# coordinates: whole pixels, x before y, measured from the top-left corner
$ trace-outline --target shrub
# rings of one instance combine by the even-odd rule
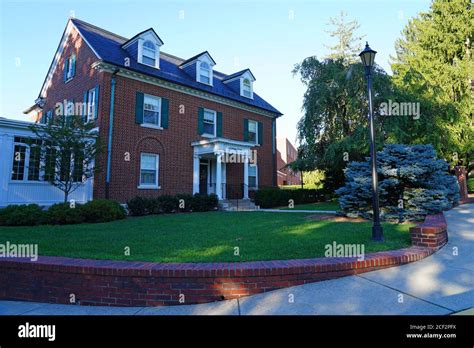
[[[5,208],[0,209],[0,225],[9,226],[31,226],[38,225],[44,223],[46,218],[45,213],[37,204],[31,204],[27,205],[10,205]]]
[[[269,188],[263,188],[256,191],[255,196],[255,204],[263,208],[268,208],[286,206],[289,204],[290,199],[293,200],[294,204],[302,204],[318,202],[330,197],[323,190],[313,189],[291,189]]]
[[[141,197],[137,196],[128,201],[127,204],[128,209],[131,215],[136,216],[142,216],[148,214],[150,210],[152,203],[149,198]]]
[[[176,197],[178,201],[178,207],[179,211],[184,212],[190,212],[192,209],[192,205],[194,197],[190,194],[178,194]]]
[[[72,224],[78,224],[84,222],[85,218],[83,210],[83,206],[79,204],[75,204],[74,208],[71,207],[70,203],[58,203],[50,206],[47,212],[47,223],[55,225]]]
[[[117,202],[112,200],[98,199],[96,200],[90,201],[82,207],[82,211],[86,222],[94,223],[103,222],[107,222],[122,219],[126,217],[125,209]]]
[[[164,196],[159,196],[157,199],[159,206],[159,211],[162,213],[173,213],[177,211],[178,209],[178,200],[176,196],[166,195],[162,195]]]
[[[136,216],[141,216],[151,214],[173,213],[178,211],[187,212],[195,211],[196,212],[215,210],[218,204],[218,197],[214,194],[207,195],[195,194],[194,196],[189,194],[180,194],[175,196],[165,195],[153,198],[136,197],[127,202],[130,214]],[[184,207],[180,207],[180,199],[184,200]]]
[[[435,149],[430,145],[394,145],[386,145],[383,151],[377,153],[377,169],[379,177],[379,197],[382,217],[387,220],[419,220],[428,214],[434,214],[452,207],[459,201],[459,187],[456,178],[448,173],[448,164],[445,160],[437,159]],[[366,218],[372,218],[372,197],[371,172],[369,163],[370,159],[368,157],[365,162],[351,162],[345,170],[346,184],[335,192],[339,195],[339,203],[345,215],[353,217],[359,216]]]

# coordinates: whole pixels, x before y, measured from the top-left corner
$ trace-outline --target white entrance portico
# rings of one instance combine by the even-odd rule
[[[226,199],[228,189],[231,185],[238,186],[243,199],[249,199],[248,190],[249,185],[248,180],[248,172],[249,162],[253,159],[251,149],[256,144],[241,141],[237,141],[224,138],[211,138],[213,139],[197,141],[192,143],[193,149],[193,194],[198,193],[215,193],[219,199]],[[239,183],[227,184],[227,163],[243,163],[243,183]]]

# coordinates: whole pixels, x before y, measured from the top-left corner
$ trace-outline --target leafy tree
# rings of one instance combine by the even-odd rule
[[[67,202],[69,195],[82,185],[97,172],[99,168],[95,162],[96,157],[101,149],[94,123],[92,122],[85,123],[82,117],[78,116],[72,116],[62,117],[58,116],[50,119],[46,124],[35,123],[30,128],[36,136],[35,144],[40,144],[37,148],[39,149],[40,161],[45,164],[45,172],[44,179],[59,189],[64,192],[64,202]]]
[[[403,130],[411,140],[430,142],[435,146],[436,150],[453,164],[461,163],[468,165],[474,155],[474,94],[471,82],[474,78],[474,65],[472,57],[472,41],[474,37],[474,14],[470,0],[434,0],[431,5],[429,11],[411,19],[403,31],[402,36],[396,43],[396,56],[392,58],[393,81],[397,88],[404,91],[422,103],[423,111],[419,122],[416,122],[419,127],[414,126],[398,125],[397,130]],[[423,134],[423,128],[430,131]]]
[[[438,159],[433,145],[406,145],[392,144],[386,146],[383,151],[377,153],[377,164],[379,180],[381,214],[383,219],[404,221],[421,219],[428,214],[433,214],[452,207],[458,203],[460,197],[457,179],[448,173],[448,163],[442,159]],[[359,216],[366,218],[372,218],[372,188],[370,158],[360,162],[355,161],[350,163],[345,171],[346,185],[335,192],[339,195],[339,203],[344,213],[348,216],[354,217]]]
[[[299,141],[305,149],[305,160],[312,164],[314,168],[322,170],[326,173],[325,187],[335,189],[344,184],[344,176],[343,172],[348,160],[362,160],[368,153],[368,131],[366,83],[364,69],[361,63],[348,64],[342,59],[333,60],[327,59],[320,61],[315,57],[308,57],[302,63],[295,66],[294,73],[300,75],[302,81],[307,87],[304,97],[303,106],[304,115],[297,124]],[[380,115],[379,106],[393,94],[390,78],[380,67],[376,66],[373,73],[374,103],[374,111],[376,116]],[[377,126],[377,136],[382,137],[383,119],[378,119]],[[376,143],[381,144],[381,138]]]

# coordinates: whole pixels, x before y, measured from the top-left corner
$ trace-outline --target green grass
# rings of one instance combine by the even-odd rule
[[[470,193],[474,193],[474,178],[469,178],[467,184],[468,188],[468,192]]]
[[[282,207],[281,210],[313,210],[332,211],[336,211],[340,210],[339,204],[335,201],[331,201],[333,202],[324,202],[305,204],[298,204],[293,207],[295,208]]]
[[[151,216],[129,219],[107,223],[57,226],[22,227],[0,227],[0,243],[38,243],[40,255],[101,259],[150,261],[159,262],[198,262],[263,260],[319,257],[324,256],[325,245],[333,243],[364,243],[366,252],[395,249],[409,246],[410,238],[407,224],[384,224],[386,243],[375,243],[370,240],[372,226],[369,222],[358,223],[319,221],[311,221],[306,214],[300,214],[253,212],[209,212],[184,214]],[[130,246],[131,256],[125,256],[123,249]],[[239,247],[241,256],[234,256],[234,247]]]

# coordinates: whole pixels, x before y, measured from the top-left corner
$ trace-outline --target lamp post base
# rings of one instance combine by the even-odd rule
[[[372,240],[375,241],[380,241],[380,242],[384,241],[383,234],[383,229],[381,225],[374,225],[372,228]]]

